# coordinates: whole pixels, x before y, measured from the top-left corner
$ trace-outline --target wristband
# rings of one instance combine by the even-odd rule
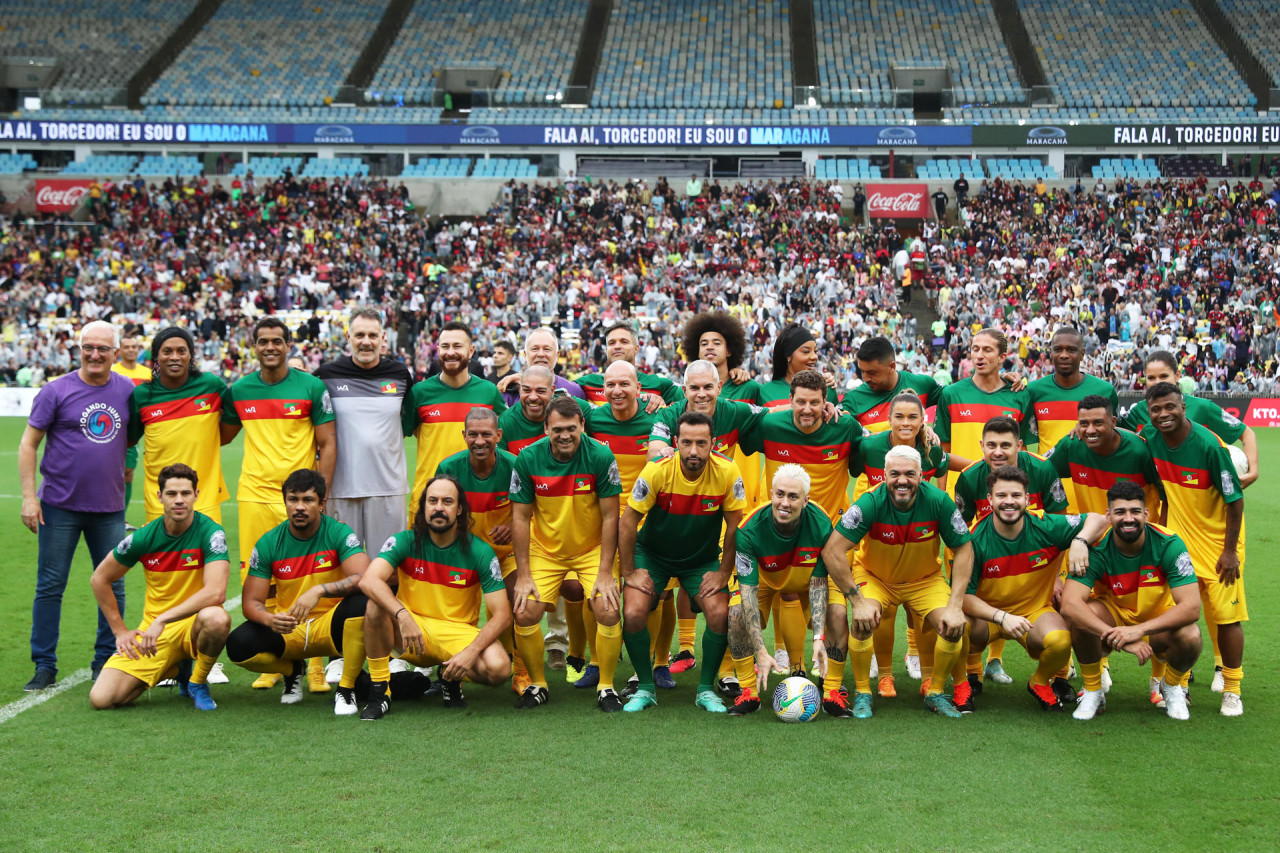
[[[395,615],[393,618],[394,619],[398,620],[399,615],[405,612],[406,612],[407,608],[402,607]]]
[[[820,642],[825,643],[825,635],[815,634],[813,638],[814,642]]]
[[[1075,536],[1072,541],[1074,542],[1078,541],[1086,545],[1087,548],[1091,543],[1083,537],[1079,536]]]

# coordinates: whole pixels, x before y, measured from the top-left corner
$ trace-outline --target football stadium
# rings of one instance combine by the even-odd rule
[[[7,548],[0,669],[5,850],[359,850],[756,850],[801,845],[850,850],[1273,850],[1280,755],[1280,583],[1267,568],[1280,539],[1280,309],[1280,9],[1264,0],[670,0],[0,0],[0,446],[0,526]]]

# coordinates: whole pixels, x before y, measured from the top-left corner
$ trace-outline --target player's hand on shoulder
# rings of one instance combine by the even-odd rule
[[[842,409],[829,401],[823,403],[823,416],[824,422],[829,423],[836,421],[846,413]]]
[[[735,384],[742,384],[750,380],[750,373],[744,368],[740,366],[729,370],[728,376],[729,380]]]
[[[645,399],[645,413],[652,414],[665,407],[665,401],[659,395],[648,393],[644,395]]]

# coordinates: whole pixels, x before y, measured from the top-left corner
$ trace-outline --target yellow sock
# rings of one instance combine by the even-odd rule
[[[1222,667],[1225,671],[1218,641],[1219,626],[1215,623],[1206,620],[1207,632],[1213,647],[1215,667]]]
[[[805,664],[804,642],[806,633],[802,607],[799,600],[782,601],[780,612],[776,628],[781,635],[784,648],[787,650],[792,670],[803,669]]]
[[[961,653],[953,666],[951,673],[954,684],[958,684],[967,679],[967,659],[970,648],[970,640],[966,630],[961,642]]]
[[[891,674],[893,665],[893,653],[895,638],[897,608],[882,610],[882,617],[872,636],[875,659],[882,674]]]
[[[586,650],[586,637],[583,610],[583,601],[574,602],[565,600],[565,615],[568,637],[568,656],[583,658]]]
[[[616,670],[623,643],[621,621],[611,626],[597,624],[595,641],[597,657],[593,657],[594,661],[598,663],[600,674],[598,690],[612,688]]]
[[[660,631],[662,616],[660,608],[650,612],[648,619],[648,630],[651,638],[650,649],[650,656],[655,659],[655,667],[656,665],[656,652],[658,644],[658,635]]]
[[[197,651],[197,656],[189,679],[190,683],[199,684],[206,683],[208,674],[216,661],[216,656],[210,656]]]
[[[918,654],[920,665],[922,682],[931,678],[934,667],[935,650],[937,635],[934,630],[920,631],[917,635],[918,649]]]
[[[907,654],[911,656],[919,656],[919,649],[917,643],[917,633],[915,629],[909,625],[906,631]]]
[[[677,622],[679,639],[679,650],[695,653],[696,631],[696,617],[694,618],[678,618]]]
[[[1153,657],[1151,663],[1151,678],[1162,681],[1165,677],[1167,667],[1166,662]]]
[[[528,672],[523,658],[515,648],[514,641],[514,629],[506,633],[504,647],[512,657],[512,678],[514,683],[522,679],[528,679]]]
[[[1079,667],[1082,675],[1084,687],[1087,690],[1096,692],[1102,690],[1102,665],[1100,661],[1093,663],[1080,663]]]
[[[345,620],[343,632],[343,646],[342,650],[343,668],[339,686],[343,688],[354,688],[359,674],[363,670],[366,654],[363,628],[364,616]]]
[[[1189,688],[1190,680],[1190,670],[1189,670],[1183,674],[1179,682],[1184,689]]]
[[[545,648],[540,625],[536,624],[526,627],[516,625],[515,630],[515,644],[518,655],[523,658],[526,669],[532,684],[547,688],[544,659]]]
[[[966,655],[966,674],[978,675],[981,679],[983,672],[982,657],[983,649],[975,651],[971,649]]]
[[[323,673],[325,667],[323,658],[319,657],[313,657],[308,659],[307,666],[307,670],[308,674]]]
[[[1163,683],[1169,686],[1179,686],[1186,675],[1185,672],[1177,670],[1171,665],[1166,665],[1164,674],[1162,675]]]
[[[963,640],[948,640],[938,635],[935,645],[934,658],[934,670],[937,674],[932,680],[927,691],[928,695],[937,695],[945,692],[947,674],[952,672],[957,662],[963,655]]]
[[[730,677],[736,677],[733,659],[730,654],[726,653],[722,658],[716,679],[721,680]]]
[[[1031,678],[1032,684],[1043,685],[1048,685],[1053,677],[1058,673],[1070,658],[1071,650],[1070,632],[1066,630],[1054,630],[1046,633],[1043,642],[1043,648],[1035,671]]]
[[[756,676],[754,664],[754,658],[751,654],[743,658],[732,658],[735,673],[743,690],[755,690],[756,680]]]
[[[676,612],[674,596],[662,602],[660,606],[661,616],[660,625],[656,635],[656,649],[654,657],[654,666],[669,666],[671,657],[671,647],[676,628]]]
[[[873,655],[874,645],[872,637],[860,640],[851,636],[849,642],[849,655],[853,672],[856,692],[871,693],[870,678],[870,668]]]
[[[275,655],[270,653],[262,652],[243,662],[236,662],[238,666],[257,673],[271,673],[283,675],[290,675],[293,670],[293,661],[283,661]]]
[[[1002,661],[1002,655],[1006,640],[1004,638],[999,638],[988,644],[988,654],[987,659],[989,664],[993,660],[997,660]]]
[[[1224,685],[1223,692],[1241,695],[1241,682],[1243,675],[1242,667],[1226,667],[1224,666],[1222,670]]]
[[[779,623],[783,603],[780,595],[775,595],[773,599],[771,611],[771,618],[775,626],[774,646],[775,650],[780,647],[786,648],[781,645],[782,638],[777,627]]]
[[[598,625],[595,617],[593,608],[589,605],[582,606],[582,618],[585,640],[590,653],[590,661],[593,663],[598,663],[597,651],[597,635]]]
[[[381,657],[369,657],[368,660],[371,681],[375,683],[381,682],[386,683],[390,682],[389,656]]]

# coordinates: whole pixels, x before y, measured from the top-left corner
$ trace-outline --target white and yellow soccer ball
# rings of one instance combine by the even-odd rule
[[[1249,472],[1250,468],[1248,459],[1245,453],[1240,447],[1233,445],[1228,445],[1227,448],[1231,457],[1237,476],[1242,477]]]
[[[773,693],[773,708],[779,720],[790,723],[810,721],[816,717],[820,708],[821,700],[820,692],[813,682],[803,677],[791,676],[778,683]]]

